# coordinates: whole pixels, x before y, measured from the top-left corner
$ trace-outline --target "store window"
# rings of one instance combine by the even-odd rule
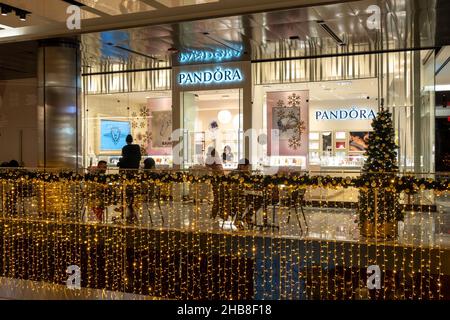
[[[95,166],[99,160],[107,161],[109,169],[117,169],[117,163],[121,155],[121,149],[126,144],[125,139],[128,134],[132,135],[135,143],[141,147],[142,160],[148,157],[153,157],[158,168],[169,168],[172,164],[172,147],[171,143],[172,123],[172,104],[170,91],[153,92],[138,92],[109,94],[89,95],[85,96],[84,130],[85,154],[85,167]]]
[[[188,168],[197,165],[204,165],[207,160],[209,150],[215,149],[219,160],[225,169],[233,169],[237,167],[239,159],[243,158],[242,131],[242,89],[224,89],[222,90],[213,90],[191,91],[181,92],[181,111],[183,131],[184,151],[183,162],[183,168]]]
[[[255,96],[256,108],[260,103],[262,112],[254,112],[253,117],[254,125],[260,127],[270,135],[279,139],[275,142],[279,144],[278,154],[271,154],[270,149],[274,149],[270,145],[260,147],[254,160],[258,167],[262,167],[270,165],[296,167],[300,169],[311,169],[315,170],[344,168],[349,169],[359,169],[364,161],[364,153],[367,146],[366,142],[371,130],[371,122],[377,112],[378,104],[378,87],[376,78],[347,81],[331,81],[290,84],[279,84],[255,86]],[[275,130],[279,132],[278,136],[270,132]]]

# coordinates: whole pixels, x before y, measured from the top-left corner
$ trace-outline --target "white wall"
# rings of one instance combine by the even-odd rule
[[[22,163],[28,167],[36,167],[38,151],[37,146],[37,78],[30,78],[28,79],[4,80],[0,81],[0,162],[8,161],[15,159]]]

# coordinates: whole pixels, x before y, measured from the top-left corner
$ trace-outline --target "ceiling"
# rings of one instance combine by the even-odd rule
[[[5,44],[0,46],[0,80],[30,78],[36,77],[37,59],[36,55],[37,53],[37,43],[34,41],[27,41],[29,42],[11,43]]]
[[[438,17],[447,13],[441,9],[440,0],[360,0],[315,6],[189,21],[110,31],[87,33],[81,35],[83,73],[88,73],[157,68],[166,68],[181,64],[180,59],[186,55],[193,57],[201,51],[210,55],[219,53],[231,60],[241,60],[264,61],[274,59],[290,59],[341,54],[362,53],[378,50],[392,50],[434,46],[436,39],[434,21],[443,19]],[[195,1],[131,0],[125,1],[83,0],[82,12],[88,17],[95,15],[103,18],[143,13],[179,8],[187,9],[197,6],[200,13],[203,6],[226,4],[222,1]],[[48,24],[58,20],[62,10],[72,1],[54,0],[0,0],[0,2],[12,4],[33,12],[25,23],[33,24],[43,20]],[[0,67],[2,71],[34,63],[30,54],[30,48],[37,48],[35,42],[28,42],[20,52],[7,44],[0,45]],[[381,8],[384,18],[381,30],[371,29],[367,22],[373,14],[367,9],[374,4]],[[17,17],[7,16],[17,23],[22,23]],[[307,0],[296,3],[316,2],[319,0]],[[4,23],[4,17],[0,15],[0,23]],[[28,71],[32,72],[35,68],[30,67]],[[249,0],[241,0],[244,5]],[[28,63],[21,63],[28,58]],[[260,0],[264,4],[267,0]],[[56,7],[60,11],[53,11]]]
[[[226,0],[31,0],[1,0],[0,3],[30,12],[25,22],[20,20],[13,13],[5,17],[0,15],[0,42],[23,41],[65,36],[93,32],[126,28],[197,20],[212,17],[220,17],[252,12],[257,12],[304,6],[320,3],[330,3],[336,0]],[[66,23],[74,15],[72,4],[80,8],[80,14],[81,22],[78,28],[69,28]]]
[[[183,56],[193,57],[191,63],[200,63],[195,57],[220,54],[222,56],[228,55],[228,60],[255,60],[259,61],[340,54],[361,53],[378,50],[393,50],[409,48],[434,46],[435,38],[434,17],[437,0],[362,0],[356,1],[260,13],[184,22],[179,23],[85,34],[82,37],[84,65],[90,67],[84,71],[88,73],[117,70],[155,68],[182,64]],[[386,17],[381,30],[371,29],[367,22],[373,14],[368,8],[375,4],[380,7]],[[419,26],[416,31],[412,32],[414,26]]]

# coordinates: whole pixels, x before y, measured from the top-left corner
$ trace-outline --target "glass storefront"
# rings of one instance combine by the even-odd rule
[[[235,75],[242,83],[232,83],[232,72],[240,72],[239,65],[224,63],[214,65],[208,69],[202,65],[179,66],[174,69],[159,71],[145,71],[85,76],[84,146],[86,167],[93,165],[99,160],[105,159],[112,169],[117,163],[125,135],[131,132],[144,157],[154,157],[158,168],[187,168],[204,164],[208,151],[214,148],[226,169],[235,169],[240,159],[248,158],[254,169],[259,170],[269,166],[288,167],[312,171],[359,171],[363,164],[367,138],[372,130],[371,122],[382,104],[393,113],[400,167],[404,171],[434,171],[432,152],[434,141],[434,78],[432,71],[433,59],[427,50],[400,52],[252,63],[250,72]],[[181,150],[179,163],[174,163],[174,152],[178,142]],[[211,71],[211,79],[202,78],[208,71],[201,73],[202,69]],[[414,78],[415,68],[420,70],[421,77]],[[181,87],[186,83],[192,86]]]
[[[242,89],[226,89],[222,90],[192,91],[182,92],[182,114],[184,133],[183,141],[185,142],[184,151],[185,153],[183,167],[188,168],[195,165],[204,165],[206,160],[208,150],[215,149],[225,169],[236,169],[239,159],[243,157],[242,138],[241,131],[242,133]]]

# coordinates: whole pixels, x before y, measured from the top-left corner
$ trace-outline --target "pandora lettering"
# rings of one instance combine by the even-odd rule
[[[371,109],[366,109],[353,108],[349,109],[345,109],[326,111],[319,110],[315,112],[315,119],[318,120],[367,120],[375,118],[375,112]]]
[[[177,80],[179,85],[205,84],[217,83],[215,84],[226,83],[239,82],[243,80],[242,72],[238,69],[226,69],[218,68],[212,71],[186,72],[179,73]]]

